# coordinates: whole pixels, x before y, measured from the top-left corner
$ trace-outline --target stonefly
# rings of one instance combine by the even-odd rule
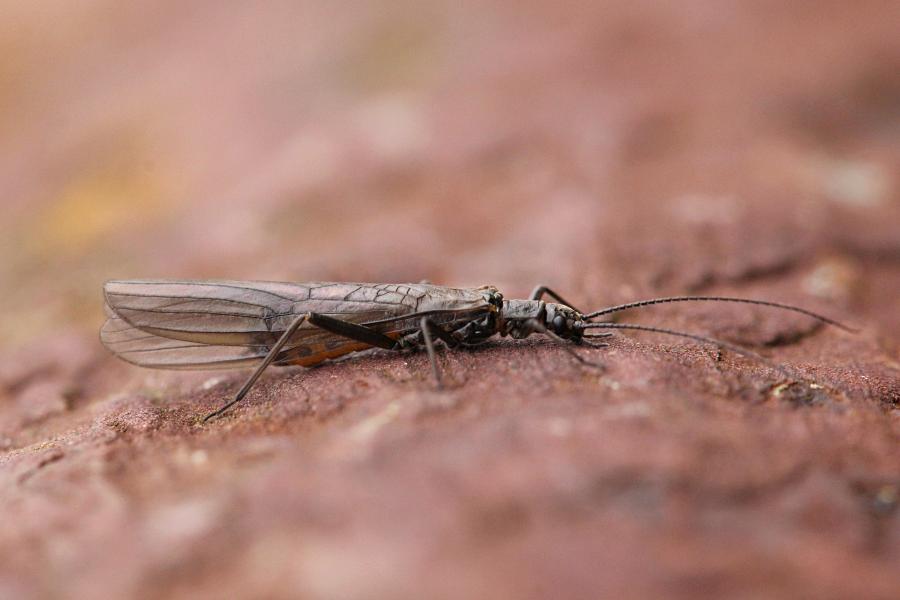
[[[597,329],[636,330],[678,336],[713,345],[768,363],[762,356],[730,343],[695,334],[635,324],[594,321],[599,317],[630,309],[663,303],[709,301],[747,303],[793,311],[848,331],[854,330],[832,319],[798,307],[769,301],[712,296],[665,297],[634,302],[583,313],[546,286],[538,286],[528,299],[505,299],[496,287],[456,288],[427,284],[309,283],[183,280],[120,280],[107,282],[103,288],[108,319],[100,331],[103,344],[119,358],[139,366],[166,369],[206,369],[256,366],[255,370],[231,401],[205,417],[204,421],[220,415],[243,398],[269,364],[311,366],[333,358],[375,347],[399,351],[425,347],[437,386],[442,385],[434,348],[436,338],[451,348],[475,346],[496,335],[522,339],[538,332],[560,343],[577,361],[598,367],[575,352],[570,345],[607,346],[592,340],[607,337],[613,333],[587,333]],[[557,302],[544,302],[545,295]]]

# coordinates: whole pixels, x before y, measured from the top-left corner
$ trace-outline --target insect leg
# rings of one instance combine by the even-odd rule
[[[547,286],[539,285],[534,289],[529,297],[530,300],[540,300],[545,295],[549,296],[558,302],[567,306],[579,312],[582,312],[572,304],[568,302],[558,294]]]
[[[583,345],[587,346],[591,348],[602,348],[610,346],[608,343],[598,343],[589,341],[582,338],[579,343]]]
[[[308,318],[310,323],[332,333],[373,346],[391,350],[398,349],[398,342],[390,337],[365,326],[316,313],[309,313]]]
[[[592,341],[593,339],[602,338],[607,338],[613,335],[610,331],[609,333],[595,334],[583,334],[582,337],[572,341],[578,344],[585,345],[592,348],[599,348],[608,347],[609,343],[597,343]]]
[[[262,373],[275,359],[283,347],[305,321],[309,319],[312,314],[308,313],[307,314],[298,316],[281,336],[252,374],[237,393],[234,399],[227,403],[217,410],[207,415],[203,420],[204,423],[222,414],[232,406],[240,401],[246,395]]]
[[[581,364],[602,370],[606,370],[603,364],[586,360],[571,348],[567,341],[548,329],[540,322],[535,318],[532,323],[532,326],[536,332],[546,335],[561,345],[561,347]],[[605,344],[589,344],[593,347],[603,347]]]
[[[338,335],[374,346],[389,349],[396,349],[397,345],[396,341],[385,335],[361,325],[351,323],[316,313],[308,313],[298,317],[288,328],[269,351],[264,359],[232,400],[219,409],[204,418],[204,422],[222,414],[229,408],[241,400],[245,396],[262,373],[276,358],[286,343],[294,334],[303,322],[308,322],[322,329]]]
[[[423,317],[420,322],[420,328],[436,384],[439,389],[444,387],[442,381],[432,338],[432,333],[451,347],[458,345],[458,341],[446,330],[441,326],[433,321],[428,317]]]

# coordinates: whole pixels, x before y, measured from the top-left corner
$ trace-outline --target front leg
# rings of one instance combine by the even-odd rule
[[[569,354],[576,360],[583,365],[592,367],[601,370],[606,370],[603,364],[587,360],[581,356],[571,348],[569,342],[547,328],[539,320],[535,319],[530,323],[535,332],[543,334],[559,344],[561,348]],[[592,344],[588,343],[589,347],[598,348],[607,346],[607,344]]]

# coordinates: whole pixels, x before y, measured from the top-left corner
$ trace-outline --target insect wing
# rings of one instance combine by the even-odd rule
[[[132,326],[112,313],[101,329],[100,336],[102,343],[119,358],[132,364],[149,368],[172,369],[199,369],[236,368],[254,365],[267,354],[268,347],[256,345],[238,346],[211,345],[168,338],[154,335]]]
[[[421,291],[382,284],[357,284],[323,283],[296,284],[265,282],[215,281],[126,280],[108,282],[104,287],[108,320],[101,332],[101,340],[111,351],[127,361],[143,366],[162,368],[205,368],[246,366],[265,356],[267,350],[298,315],[308,312],[316,312],[359,323],[400,317],[415,310]],[[337,356],[349,340],[310,325],[303,325],[285,348],[285,354],[301,356],[311,362],[319,348]]]
[[[266,343],[272,336],[272,332],[286,329],[292,317],[292,309],[296,298],[239,282],[145,281],[110,281],[104,287],[106,303],[113,313],[132,326],[154,335],[191,342],[219,345],[236,345]]]

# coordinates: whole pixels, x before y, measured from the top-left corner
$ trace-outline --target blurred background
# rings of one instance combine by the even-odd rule
[[[75,380],[93,382],[77,394],[83,407],[146,374],[112,364],[95,339],[102,317],[101,285],[105,279],[158,277],[297,280],[420,281],[460,286],[493,283],[513,297],[545,282],[588,308],[659,293],[721,292],[788,300],[856,321],[879,340],[861,362],[896,369],[900,304],[900,4],[886,0],[838,1],[719,0],[599,2],[296,2],[49,0],[40,3],[0,1],[0,379],[6,404],[0,448],[23,448],[67,431],[70,400],[56,401]],[[40,543],[30,548],[65,582],[80,564]],[[124,576],[119,592],[158,576],[158,556]],[[44,376],[64,379],[27,397],[13,401]],[[91,561],[97,575],[119,565],[108,556]],[[558,562],[544,582],[566,577],[567,567]],[[897,398],[896,383],[880,383],[883,398]],[[351,580],[349,597],[366,588],[364,578]],[[443,592],[475,589],[434,584]],[[591,579],[588,566],[571,585]],[[329,579],[325,591],[347,590]],[[35,523],[38,538],[54,534]],[[387,585],[385,598],[405,590]],[[749,337],[753,319],[739,322]],[[623,573],[641,573],[631,562]]]

